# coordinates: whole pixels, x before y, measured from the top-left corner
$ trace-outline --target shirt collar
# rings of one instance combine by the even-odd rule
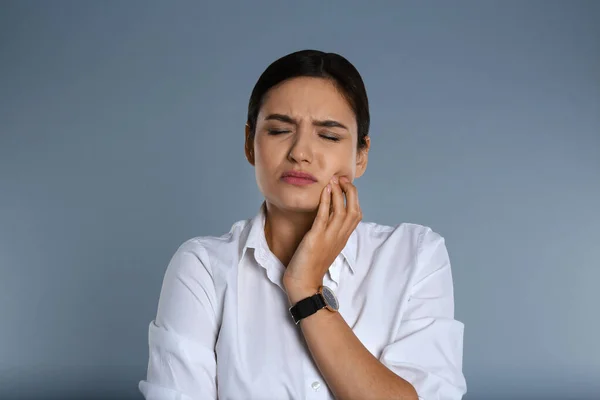
[[[264,229],[266,214],[266,205],[264,201],[261,205],[258,213],[255,217],[251,219],[249,224],[242,235],[242,240],[245,242],[241,250],[240,261],[243,258],[245,253],[248,248],[255,249],[268,249],[268,245],[264,233]],[[354,273],[356,266],[357,244],[357,234],[355,229],[351,235],[341,253],[350,268],[351,272]]]

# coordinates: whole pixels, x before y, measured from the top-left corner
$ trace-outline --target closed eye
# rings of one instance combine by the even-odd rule
[[[336,142],[340,141],[340,138],[333,136],[321,134],[320,137],[324,139]]]
[[[277,135],[287,133],[291,132],[289,130],[281,129],[269,129],[268,132],[271,135]]]

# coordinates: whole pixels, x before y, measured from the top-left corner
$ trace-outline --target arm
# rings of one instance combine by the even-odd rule
[[[421,399],[432,400],[460,400],[466,392],[466,384],[462,369],[463,339],[464,325],[454,319],[454,308],[453,285],[450,262],[444,240],[440,235],[428,229],[420,235],[415,281],[411,286],[408,303],[392,341],[383,350],[380,360],[394,372],[412,383]]]
[[[329,386],[338,399],[414,399],[418,398],[430,400],[460,400],[467,390],[462,370],[463,325],[454,319],[453,284],[448,254],[442,237],[428,229],[420,235],[415,280],[411,287],[408,305],[403,313],[398,329],[392,336],[393,340],[384,348],[378,361],[362,344],[339,314],[322,310],[302,320],[300,326],[312,355]],[[292,288],[287,292],[291,305],[314,294],[316,290],[296,290]]]
[[[171,260],[164,277],[156,318],[151,323],[149,329],[149,360],[146,380],[139,382],[139,388],[146,400],[174,400],[217,399],[216,378],[216,360],[214,349],[218,331],[216,311],[216,296],[210,266],[204,250],[196,242],[188,241],[181,246]]]
[[[301,329],[313,358],[325,380],[337,399],[343,400],[394,399],[417,400],[417,395],[412,385],[386,367],[367,350],[338,312],[331,314],[324,309],[300,321]],[[291,305],[316,293],[326,271],[345,245],[350,235],[362,218],[356,190],[347,177],[335,179],[323,190],[316,218],[311,229],[304,237],[286,269],[283,281]],[[344,206],[342,190],[346,193],[347,207]]]
[[[407,305],[398,308],[400,313],[397,332],[391,332],[392,342],[385,347],[379,361],[372,356],[350,329],[339,314],[327,315],[327,311],[322,310],[300,322],[303,333],[314,360],[335,396],[340,399],[416,399],[418,395],[421,399],[434,400],[459,400],[466,391],[462,370],[462,324],[454,320],[453,294],[449,260],[443,239],[428,228],[419,235],[417,257]],[[346,196],[347,206],[343,205],[342,192],[335,179],[323,192],[315,222],[303,239],[287,267],[283,280],[290,303],[295,305],[298,301],[315,294],[326,271],[339,253],[362,217],[355,188],[346,178],[340,182]]]
[[[372,355],[359,340],[339,313],[331,313],[326,310],[321,310],[316,313],[302,320],[300,326],[313,358],[326,381],[336,398],[340,400],[399,399],[417,399],[416,393],[412,385],[394,373]],[[289,290],[288,295],[291,305],[303,299],[312,295],[317,291],[299,291]]]

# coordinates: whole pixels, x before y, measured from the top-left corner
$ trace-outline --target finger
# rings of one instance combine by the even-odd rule
[[[335,177],[331,185],[332,187],[332,195],[333,211],[329,221],[329,226],[336,231],[340,229],[345,219],[346,211],[344,204],[344,196],[341,188],[338,182],[337,177]]]
[[[355,186],[350,182],[348,178],[344,177],[340,179],[340,186],[344,193],[346,198],[346,221],[348,228],[354,229],[358,223],[362,218],[362,212],[359,203],[357,190]]]
[[[331,202],[331,184],[328,184],[323,190],[320,197],[320,201],[316,216],[311,229],[319,230],[320,229],[325,229],[326,226],[329,219],[330,206]]]

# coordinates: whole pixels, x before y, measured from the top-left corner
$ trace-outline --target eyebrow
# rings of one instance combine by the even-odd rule
[[[341,123],[337,121],[328,119],[329,120],[317,120],[313,121],[313,125],[322,127],[337,128],[341,128],[347,130],[349,129]],[[276,114],[271,114],[266,117],[265,120],[275,120],[287,123],[298,125],[298,121],[287,115],[274,113]]]

